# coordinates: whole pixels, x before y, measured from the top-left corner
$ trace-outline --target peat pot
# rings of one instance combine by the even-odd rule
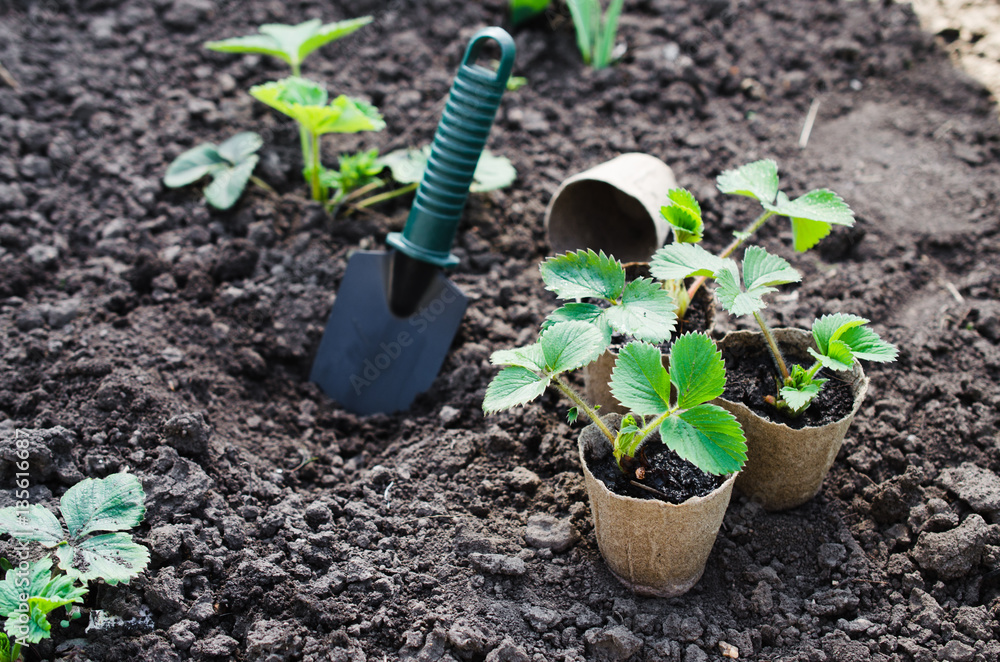
[[[624,415],[628,412],[611,393],[609,382],[618,354],[616,348],[609,348],[596,360],[583,368],[585,400],[594,405],[599,405],[601,413],[616,413]],[[715,326],[715,304],[714,293],[706,287],[700,287],[694,297],[688,311],[696,307],[702,314],[701,322],[692,326],[687,325],[684,320],[679,320],[673,338],[690,331],[712,334]],[[665,352],[663,359],[666,368],[667,355]],[[640,274],[648,277],[648,273]]]
[[[833,373],[832,378],[848,381],[853,392],[853,405],[848,415],[836,421],[817,427],[808,426],[798,429],[760,417],[743,404],[719,398],[714,402],[732,413],[742,426],[746,437],[748,458],[736,481],[736,488],[768,510],[783,510],[796,507],[808,501],[817,494],[841,447],[848,429],[863,401],[870,383],[856,359],[851,372]],[[808,356],[807,349],[816,347],[811,333],[800,329],[775,329],[773,333],[783,354]],[[760,332],[739,331],[728,334],[718,344],[723,353],[741,348],[750,353],[767,350],[764,338]]]
[[[610,444],[597,427],[592,424],[581,431],[578,444],[599,549],[611,572],[625,585],[639,595],[659,597],[679,596],[691,589],[701,577],[729,503],[736,474],[731,475],[722,485],[704,497],[693,497],[680,504],[671,504],[657,499],[639,499],[614,493],[590,472],[586,456],[601,458],[611,454]],[[616,429],[622,417],[616,414],[610,414],[601,418],[611,429]],[[654,433],[646,443],[660,443]]]

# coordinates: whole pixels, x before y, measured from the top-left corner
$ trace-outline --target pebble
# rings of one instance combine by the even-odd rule
[[[568,520],[560,520],[548,514],[536,514],[529,518],[525,532],[525,540],[531,547],[549,549],[556,553],[560,553],[569,549],[579,538],[579,534]]]
[[[989,527],[979,514],[971,514],[959,527],[941,533],[925,532],[921,534],[912,552],[912,557],[922,569],[935,572],[941,579],[948,580],[958,579],[968,574],[979,561],[985,545]]]
[[[47,307],[45,311],[45,316],[50,326],[55,329],[59,329],[65,326],[77,317],[81,304],[81,300],[77,298],[73,298],[60,301]]]
[[[492,554],[472,553],[468,557],[473,566],[479,571],[494,574],[513,576],[519,576],[523,575],[528,571],[525,562],[521,559],[516,557],[499,554]]]
[[[458,420],[461,416],[461,411],[457,408],[446,405],[441,408],[439,413],[439,417],[443,425],[447,426]]]
[[[332,514],[329,508],[324,504],[320,502],[314,502],[307,507],[304,513],[304,518],[308,525],[314,529],[317,529],[324,524],[330,522],[332,518]]]
[[[504,475],[506,484],[516,491],[530,493],[535,492],[541,483],[541,479],[537,474],[526,468],[519,466]]]
[[[533,629],[540,633],[544,633],[560,622],[561,618],[559,613],[551,609],[535,605],[531,605],[523,609],[522,613],[524,618]]]
[[[588,653],[588,659],[603,660],[610,662],[624,661],[640,651],[643,645],[643,641],[622,624],[603,630],[594,628],[585,632],[583,637]]]

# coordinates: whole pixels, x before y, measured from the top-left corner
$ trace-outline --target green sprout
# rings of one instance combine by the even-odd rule
[[[211,50],[228,53],[250,53],[267,55],[279,58],[290,65],[292,76],[301,77],[301,65],[310,54],[325,45],[350,34],[372,22],[372,16],[367,16],[325,24],[319,19],[313,19],[296,25],[274,24],[261,25],[258,29],[260,33],[218,41],[207,42],[204,46]],[[303,157],[310,153],[310,139],[304,128],[300,126],[300,140]],[[308,170],[311,164],[307,161],[304,165]]]
[[[624,0],[610,0],[607,12],[602,16],[601,0],[566,0],[575,28],[578,48],[585,63],[596,69],[603,69],[611,64],[619,20]]]
[[[701,266],[697,265],[698,258],[694,253],[687,267],[677,267],[679,273],[695,267],[688,275],[709,273],[717,282],[716,297],[723,308],[735,316],[752,315],[760,328],[777,370],[776,396],[766,396],[769,403],[793,416],[800,416],[817,397],[827,379],[816,377],[823,367],[836,372],[851,370],[855,359],[879,362],[894,361],[899,351],[894,345],[883,340],[873,331],[865,326],[870,320],[857,316],[840,313],[823,316],[813,322],[812,333],[817,349],[808,350],[815,362],[808,368],[796,364],[789,370],[771,330],[761,314],[766,305],[763,296],[777,291],[775,286],[801,281],[801,275],[784,259],[756,246],[746,248],[742,265],[742,275],[735,260],[718,258],[703,250]]]
[[[66,524],[65,529],[56,516],[41,505],[19,506],[0,509],[0,529],[22,542],[39,542],[44,548],[54,549],[58,568],[54,568],[52,557],[46,556],[31,563],[25,562],[16,567],[5,564],[7,572],[0,586],[0,616],[5,617],[4,634],[0,639],[0,662],[17,660],[22,643],[36,643],[51,636],[50,614],[57,609],[80,603],[87,592],[87,582],[101,580],[110,585],[128,583],[146,567],[150,559],[148,549],[134,541],[126,531],[138,525],[145,514],[145,494],[138,479],[133,474],[117,473],[102,479],[85,479],[67,490],[60,500],[60,510]],[[60,624],[66,628],[70,621],[80,617],[80,611],[74,606]]]
[[[182,153],[169,166],[163,180],[168,189],[189,185],[206,176],[210,176],[213,180],[203,190],[206,201],[215,208],[225,210],[231,208],[240,197],[249,180],[267,190],[272,190],[267,184],[252,175],[259,158],[256,152],[263,144],[262,138],[255,132],[243,132],[235,135],[220,144],[204,143]]]
[[[510,8],[511,22],[515,26],[525,22],[546,11],[550,4],[550,0],[510,0],[509,6]]]
[[[385,127],[385,123],[375,107],[364,101],[341,95],[330,101],[326,89],[318,83],[295,76],[253,87],[249,91],[253,97],[295,120],[306,137],[307,148],[304,154],[304,176],[310,184],[313,200],[326,202],[328,191],[323,185],[321,175],[323,171],[320,153],[320,136],[331,133],[354,133],[362,131],[380,131]]]
[[[590,251],[578,251],[546,260],[540,267],[546,287],[565,299],[592,299],[565,304],[548,318],[536,343],[524,347],[493,352],[490,362],[503,367],[488,386],[482,407],[487,415],[529,403],[552,384],[569,399],[571,422],[581,411],[606,436],[623,473],[649,434],[658,429],[663,444],[707,473],[728,474],[738,470],[746,460],[745,438],[733,415],[708,402],[722,394],[725,384],[725,368],[720,353],[707,335],[691,333],[680,336],[670,348],[670,372],[663,367],[662,353],[653,343],[665,342],[673,331],[675,318],[668,293],[647,278],[626,283],[623,265],[612,257]],[[619,353],[611,374],[610,391],[630,412],[616,433],[611,431],[593,408],[571,386],[564,374],[592,363],[609,348],[614,330],[639,339],[628,343]]]
[[[377,148],[352,154],[341,154],[339,160],[339,168],[335,170],[324,169],[321,173],[321,184],[328,189],[337,191],[330,201],[335,204],[349,194],[360,189],[382,181],[376,176],[383,171],[386,166],[379,160]]]

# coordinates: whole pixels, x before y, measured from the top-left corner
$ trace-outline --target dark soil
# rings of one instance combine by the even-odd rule
[[[854,403],[853,393],[850,384],[829,371],[821,371],[817,377],[830,379],[821,388],[820,392],[807,409],[798,416],[791,416],[766,402],[765,396],[776,397],[776,380],[779,374],[771,354],[766,351],[747,351],[743,348],[728,348],[722,352],[727,371],[727,383],[722,397],[732,402],[741,402],[759,416],[776,423],[784,424],[794,429],[800,429],[807,426],[817,427],[838,421],[850,414]],[[790,370],[793,363],[809,367],[816,361],[809,355],[797,356],[779,342],[783,358]]]
[[[586,456],[587,465],[593,475],[604,483],[609,489],[617,494],[642,499],[657,499],[670,503],[679,504],[694,496],[705,496],[724,482],[724,478],[707,474],[679,456],[656,439],[648,439],[632,459],[626,458],[624,469],[620,469],[613,455],[607,454],[599,458]],[[641,488],[634,483],[639,483],[651,489]]]
[[[721,641],[739,647],[739,659],[776,661],[997,660],[998,585],[987,578],[1000,566],[1000,439],[1000,126],[987,93],[953,68],[904,3],[629,0],[619,35],[629,49],[623,63],[599,73],[582,66],[565,14],[517,31],[517,72],[530,84],[505,98],[488,146],[513,160],[520,178],[509,190],[471,198],[459,234],[453,278],[471,302],[438,380],[406,413],[359,418],[331,403],[306,378],[350,251],[378,247],[405,219],[407,200],[334,222],[306,200],[295,126],[247,96],[247,87],[288,74],[276,59],[208,53],[201,43],[251,32],[261,23],[374,14],[374,24],[310,57],[303,70],[336,92],[364,96],[381,108],[389,126],[383,133],[324,137],[326,163],[360,147],[393,148],[429,142],[466,41],[479,27],[503,22],[507,1],[123,0],[0,1],[0,60],[20,87],[0,87],[0,479],[13,488],[12,440],[31,438],[31,501],[53,507],[70,484],[129,468],[147,490],[147,518],[136,534],[153,555],[147,572],[127,586],[93,588],[92,603],[127,616],[148,605],[154,626],[83,635],[84,618],[33,650],[32,658],[109,660],[684,660],[718,659]],[[758,158],[776,158],[789,193],[830,186],[858,211],[854,229],[837,228],[814,252],[795,254],[784,221],[765,225],[758,241],[803,271],[803,284],[782,289],[767,309],[775,325],[807,328],[814,317],[837,310],[863,315],[902,351],[896,364],[869,366],[872,389],[819,496],[791,513],[769,513],[735,496],[701,581],[689,594],[670,600],[637,598],[608,573],[594,540],[575,443],[580,426],[565,425],[557,393],[510,413],[484,419],[480,408],[494,350],[531,342],[555,302],[543,289],[536,264],[548,254],[542,222],[545,205],[562,178],[633,149],[663,158],[703,205],[707,248],[718,249],[753,218],[753,201],[718,194],[713,180],[721,171]],[[251,187],[233,210],[208,211],[197,187],[166,191],[160,180],[171,159],[199,142],[223,140],[241,129],[260,131],[266,140],[257,172],[277,193]],[[806,150],[796,143],[814,98],[823,102]],[[19,551],[3,536],[0,555],[17,560]],[[0,506],[13,504],[13,489],[3,489]]]

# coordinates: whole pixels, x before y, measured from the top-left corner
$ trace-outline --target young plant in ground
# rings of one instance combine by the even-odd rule
[[[50,556],[9,568],[0,586],[0,616],[5,617],[6,644],[15,660],[22,643],[34,643],[51,636],[50,614],[59,608],[82,602],[87,582],[100,579],[111,585],[127,583],[144,569],[149,561],[148,549],[134,541],[127,531],[140,523],[145,513],[145,494],[137,478],[129,473],[118,473],[99,480],[86,479],[70,488],[60,499],[60,509],[66,524],[65,529],[54,514],[39,504],[0,508],[0,528],[22,543],[33,541],[55,551],[56,569]],[[81,614],[74,607],[62,623],[63,627]]]
[[[610,0],[607,11],[602,16],[601,0],[566,0],[575,27],[577,44],[584,62],[596,69],[606,68],[612,62],[619,19],[625,0]]]
[[[337,204],[351,203],[352,208],[366,208],[415,190],[423,177],[431,151],[431,145],[419,148],[396,150],[378,158],[375,167],[388,167],[393,181],[402,186],[398,188],[361,199],[362,195],[368,194],[389,184],[389,180],[378,179],[358,188],[353,192],[333,200]],[[484,193],[508,187],[515,181],[517,172],[507,157],[496,155],[485,149],[481,155],[470,186],[471,193]]]
[[[660,211],[661,215],[671,228],[674,239],[673,246],[693,245],[701,242],[703,235],[703,224],[701,208],[694,196],[687,189],[677,188],[668,190],[668,200],[670,204],[662,207]],[[662,281],[664,289],[669,292],[675,303],[677,316],[681,318],[685,316],[690,300],[683,278],[667,278],[653,269],[656,264],[655,258],[651,265],[651,274]]]
[[[836,372],[851,370],[855,359],[885,362],[894,361],[898,352],[895,346],[883,340],[873,331],[865,326],[869,320],[853,315],[838,313],[821,317],[812,324],[812,333],[818,349],[809,351],[815,360],[810,368],[794,364],[790,370],[771,331],[760,312],[767,306],[763,297],[776,290],[775,286],[800,281],[801,275],[784,259],[766,252],[763,248],[752,246],[745,250],[741,277],[739,268],[734,260],[711,257],[699,273],[715,269],[714,274],[717,283],[716,296],[722,307],[735,316],[752,315],[760,328],[774,361],[778,373],[775,396],[768,396],[768,402],[793,416],[801,415],[817,397],[827,379],[816,376],[823,367]]]
[[[651,279],[641,277],[627,283],[624,266],[615,258],[589,250],[581,250],[546,259],[540,268],[545,287],[564,300],[575,300],[555,310],[546,321],[546,326],[568,321],[580,321],[588,323],[601,333],[605,348],[610,345],[613,332],[655,344],[665,342],[674,331],[676,318],[674,302],[669,293]]]
[[[661,442],[704,472],[718,475],[736,472],[746,460],[746,445],[741,426],[730,413],[707,402],[722,394],[725,384],[725,369],[720,353],[707,335],[694,333],[682,335],[671,345],[669,373],[663,366],[663,359],[658,347],[638,341],[631,342],[619,352],[610,382],[612,392],[631,412],[623,419],[618,432],[612,432],[588,403],[570,385],[563,374],[596,360],[606,347],[604,335],[595,325],[581,321],[563,321],[542,330],[537,343],[519,349],[495,351],[491,357],[492,364],[504,366],[487,388],[482,409],[488,414],[523,405],[535,399],[552,383],[600,429],[610,444],[619,469],[642,480],[632,460],[652,431],[659,430]]]
[[[512,24],[516,26],[546,11],[550,4],[551,0],[510,0],[509,6]]]
[[[854,213],[842,198],[829,189],[814,189],[792,201],[780,188],[776,161],[767,159],[753,162],[722,173],[717,177],[717,188],[724,193],[752,197],[761,203],[764,211],[741,232],[735,233],[735,239],[719,254],[718,259],[729,258],[773,216],[783,216],[790,219],[794,246],[797,251],[803,252],[811,248],[830,233],[833,225],[854,226]],[[690,300],[711,273],[696,273],[696,266],[704,269],[709,253],[700,248],[676,241],[658,250],[651,263],[651,272],[657,279],[666,280],[698,275],[697,279],[687,291]],[[677,237],[676,225],[668,218],[675,231]],[[676,274],[687,273],[684,277]]]
[[[322,202],[326,202],[328,191],[322,182],[323,169],[320,156],[320,136],[331,133],[354,133],[362,131],[380,131],[385,127],[385,123],[375,107],[364,101],[341,95],[329,102],[327,89],[317,83],[300,77],[290,77],[277,81],[255,86],[248,91],[253,97],[297,121],[307,138],[304,156],[304,176],[310,184],[313,199]]]
[[[251,174],[260,158],[255,153],[263,144],[262,138],[255,132],[243,132],[235,135],[220,144],[204,143],[184,152],[171,163],[163,179],[165,187],[176,188],[191,184],[208,175],[213,181],[202,190],[206,200],[214,208],[225,210],[233,206],[241,195],[248,181],[252,181],[263,188],[271,190],[269,186]]]
[[[325,24],[319,19],[313,19],[296,25],[274,24],[266,24],[259,27],[259,34],[249,35],[218,41],[206,42],[205,47],[214,51],[230,53],[251,53],[268,55],[279,58],[289,64],[293,77],[301,76],[301,65],[307,56],[319,48],[340,38],[348,35],[373,21],[371,15],[357,18]],[[309,137],[304,128],[300,127],[300,140],[304,158],[310,150]],[[308,169],[310,164],[306,162],[304,166]]]
[[[379,159],[377,148],[352,154],[341,154],[339,160],[339,166],[337,170],[325,169],[321,172],[321,184],[329,190],[336,191],[331,199],[331,204],[335,204],[357,190],[374,185],[381,185],[381,181],[377,176],[384,170],[385,166]]]

